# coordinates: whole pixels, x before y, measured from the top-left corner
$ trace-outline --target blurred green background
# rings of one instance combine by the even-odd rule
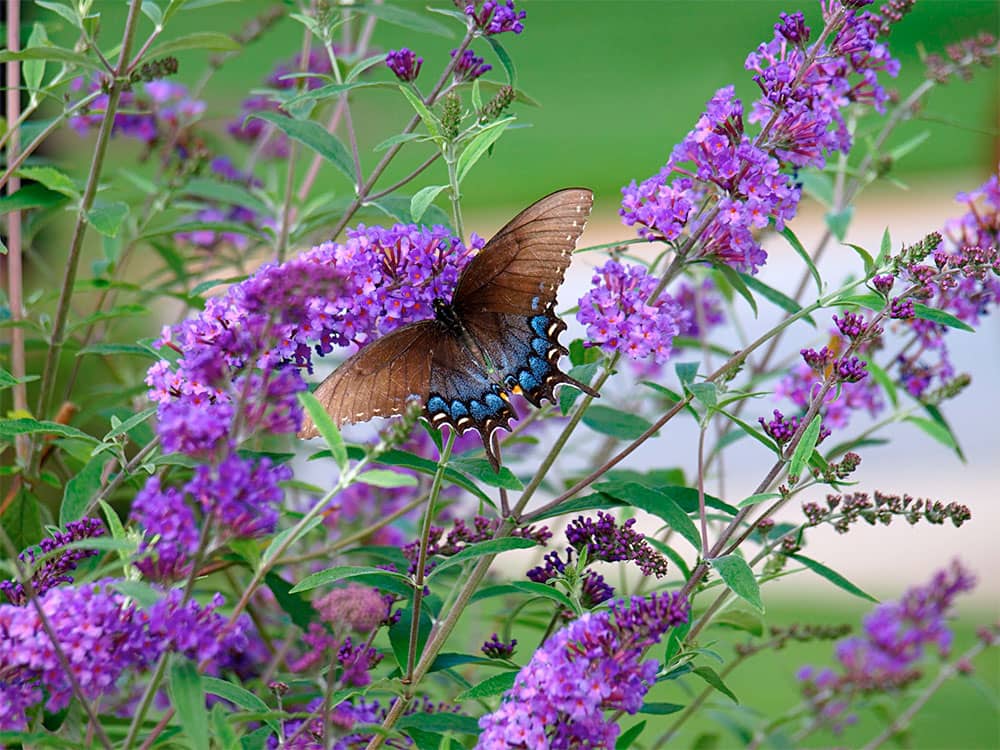
[[[514,107],[524,127],[508,134],[465,184],[465,206],[468,213],[502,217],[559,186],[593,186],[605,220],[612,218],[622,184],[654,174],[718,88],[732,83],[747,103],[756,96],[756,87],[742,65],[747,53],[770,37],[779,11],[804,10],[814,30],[820,26],[818,3],[762,0],[639,2],[529,1],[518,4],[528,10],[524,34],[502,38],[517,67],[517,86],[542,105]],[[892,176],[919,187],[958,173],[976,175],[971,187],[996,168],[998,154],[997,126],[1000,79],[996,68],[979,71],[971,82],[954,81],[934,91],[917,117],[901,126],[891,143],[900,143],[926,132],[928,141],[896,166]],[[997,700],[1000,666],[995,650],[976,664],[985,689],[966,679],[948,684],[929,704],[909,736],[909,748],[1000,748]],[[994,0],[920,0],[911,14],[894,29],[889,43],[903,70],[893,85],[905,96],[924,79],[919,49],[942,53],[944,46],[981,30],[998,32],[1000,5]],[[277,62],[292,59],[301,45],[302,27],[286,18],[213,77],[203,97],[208,101],[207,121],[214,133],[213,150],[231,155],[239,164],[247,151],[227,138],[224,124],[238,116],[240,101],[259,86]],[[772,713],[797,703],[795,672],[802,663],[830,664],[831,645],[817,643],[755,658],[728,681],[742,702],[741,711]],[[411,113],[397,92],[387,89],[363,89],[351,97],[366,170],[377,161],[370,147],[399,130]],[[859,622],[864,605],[818,582],[816,600],[769,599],[772,622]],[[229,2],[188,10],[177,16],[165,38],[206,30],[233,32],[271,5],[263,2]],[[420,84],[430,86],[459,37],[442,38],[379,22],[373,42],[379,50],[410,46],[425,58]],[[959,621],[958,649],[972,642],[974,626],[997,618],[982,602]],[[208,52],[181,52],[179,80],[192,85],[203,73]],[[83,175],[88,152],[74,132],[62,133],[60,159],[80,155],[70,170]],[[428,146],[409,147],[379,185],[388,185],[429,154]],[[103,15],[102,39],[114,39],[120,34],[123,4],[99,0]],[[873,733],[870,722],[840,738],[819,736],[809,747],[856,746]],[[708,711],[675,746],[688,747],[700,731],[721,731],[721,715]],[[349,196],[349,186],[332,168],[324,167],[317,188]],[[133,164],[140,148],[118,139],[112,150],[112,164]],[[650,699],[685,703],[676,685],[659,686]],[[480,42],[474,49],[494,65],[493,78],[502,80],[501,67],[487,45]],[[443,166],[437,164],[413,188],[445,181]],[[259,170],[273,184],[279,184],[285,167],[272,163]],[[858,139],[866,139],[880,124],[870,117],[859,125]],[[731,635],[714,629],[720,651],[729,655]],[[51,20],[52,15],[35,6],[33,18]],[[671,717],[647,717],[653,723],[671,724]],[[388,81],[389,72],[378,68],[372,75]],[[723,748],[736,745],[723,729]],[[149,21],[143,18],[139,36],[149,33]],[[422,13],[425,3],[404,3]],[[450,19],[428,15],[447,26]]]

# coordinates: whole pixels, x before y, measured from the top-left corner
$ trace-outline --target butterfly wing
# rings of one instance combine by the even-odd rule
[[[593,202],[593,194],[589,189],[571,188],[552,193],[526,208],[498,232],[464,270],[457,283],[452,306],[463,320],[481,311],[519,315],[541,314],[548,310],[554,302],[577,240],[585,227]]]
[[[448,425],[460,434],[472,429],[477,430],[482,438],[489,460],[496,470],[500,463],[491,450],[491,436],[497,428],[510,429],[510,422],[516,415],[504,390],[478,363],[457,337],[446,334],[437,342],[432,361],[429,395],[426,402],[426,414],[432,425],[437,428]]]
[[[362,422],[377,416],[386,417],[401,413],[410,399],[419,398],[426,406],[430,388],[432,363],[438,355],[438,346],[450,336],[436,320],[427,320],[406,325],[370,343],[342,364],[317,387],[314,394],[337,425]],[[298,436],[302,438],[316,437],[319,433],[307,414]]]

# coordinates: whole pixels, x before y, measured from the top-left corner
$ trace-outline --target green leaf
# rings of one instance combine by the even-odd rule
[[[333,458],[341,472],[345,471],[348,466],[348,458],[346,446],[340,431],[326,410],[313,394],[308,392],[300,392],[298,396],[299,401],[310,417],[328,447]]]
[[[838,212],[829,212],[824,217],[827,225],[836,239],[841,243],[844,239],[853,216],[853,207],[849,206]]]
[[[0,517],[0,523],[15,549],[22,550],[38,543],[43,533],[39,500],[22,486]],[[4,547],[0,547],[0,559],[6,559],[9,551]]]
[[[781,450],[777,448],[773,442],[757,429],[748,423],[731,413],[720,408],[718,412],[734,423],[746,434],[751,437],[777,455],[781,454]]]
[[[97,440],[91,436],[75,428],[50,421],[41,421],[29,418],[0,420],[0,440],[9,440],[18,435],[35,434],[52,434],[64,437],[78,438],[92,444],[98,444]]]
[[[630,750],[633,746],[635,742],[645,729],[647,721],[643,720],[622,733],[616,741],[615,750]]]
[[[410,31],[427,33],[447,38],[455,38],[452,29],[422,14],[411,11],[397,5],[376,5],[371,3],[359,4],[355,9],[359,12],[373,16],[390,24],[400,26]]]
[[[577,607],[567,595],[558,589],[551,585],[532,581],[517,581],[510,585],[516,591],[534,596],[552,600],[560,606],[571,611],[576,611]]]
[[[0,51],[0,63],[12,61],[41,60],[53,60],[71,65],[97,70],[103,70],[102,66],[96,61],[89,58],[82,54],[58,47],[50,46],[42,46],[20,50],[16,53],[8,50]]]
[[[311,603],[304,598],[298,595],[289,582],[275,572],[270,570],[265,576],[264,582],[271,591],[282,610],[290,617],[291,621],[303,631],[308,631],[310,624],[316,620],[318,616]]]
[[[922,303],[914,303],[914,309],[916,317],[922,319],[937,323],[952,328],[969,332],[975,332],[974,328],[952,314],[937,308],[930,307]]]
[[[620,440],[634,440],[651,427],[651,423],[641,416],[598,404],[592,404],[584,414],[583,421],[586,425],[596,432],[614,437]]]
[[[864,591],[840,574],[821,563],[815,560],[800,554],[790,554],[789,557],[801,563],[811,570],[832,583],[839,588],[853,595],[878,604],[878,600]]]
[[[429,476],[434,476],[437,470],[437,462],[406,452],[394,449],[379,455],[378,462],[383,465],[405,467]],[[475,495],[485,503],[492,503],[491,499],[473,482],[464,475],[448,466],[445,470],[445,477],[450,483],[455,484]],[[357,447],[349,447],[348,456],[352,458],[359,459],[364,456],[364,451]]]
[[[141,581],[119,580],[115,580],[110,584],[113,588],[134,601],[142,608],[145,609],[156,605],[163,597],[163,593],[149,584]]]
[[[494,470],[491,464],[484,458],[462,456],[452,460],[451,466],[491,486],[511,490],[518,491],[523,489],[523,484],[513,473],[509,468],[502,466],[498,472]]]
[[[929,416],[931,420],[945,430],[951,438],[954,445],[954,449],[958,457],[964,462],[966,461],[965,456],[957,437],[938,406],[933,404],[925,403],[923,407],[925,411]]]
[[[514,118],[508,118],[492,125],[487,129],[475,136],[459,156],[457,163],[457,177],[460,184],[470,170],[478,161],[495,143],[502,135]]]
[[[19,175],[23,178],[37,181],[50,190],[61,193],[66,196],[72,198],[78,198],[80,193],[75,183],[68,175],[53,167],[36,166],[34,167],[23,167],[18,170]]]
[[[61,527],[65,528],[67,523],[79,520],[83,515],[92,498],[96,495],[100,488],[103,470],[108,459],[104,454],[95,456],[85,465],[81,471],[70,479],[66,484],[60,510],[59,522]]]
[[[360,474],[356,477],[356,481],[372,486],[385,488],[414,487],[418,485],[418,479],[412,475],[397,472],[385,469],[371,469]]]
[[[759,614],[740,608],[730,608],[724,610],[715,616],[711,623],[711,626],[729,628],[746,632],[758,637],[762,636],[764,632],[764,623]]]
[[[453,701],[458,702],[473,699],[479,699],[499,695],[511,689],[517,678],[517,672],[512,671],[508,671],[493,676],[486,679],[456,696]]]
[[[172,658],[169,673],[169,694],[180,725],[194,748],[209,748],[208,714],[205,708],[205,696],[200,676],[194,663],[182,656],[176,655]]]
[[[834,300],[831,304],[833,306],[860,306],[877,312],[882,310],[885,306],[885,299],[880,295],[872,292],[861,294],[847,294]]]
[[[654,515],[662,519],[675,531],[692,544],[696,551],[700,551],[702,544],[701,536],[692,520],[674,500],[661,491],[633,482],[628,482],[624,486],[615,488],[615,496],[627,502],[631,505]],[[596,486],[596,489],[603,489],[603,483]]]
[[[386,150],[396,145],[427,139],[426,135],[418,133],[401,133],[389,137],[375,146],[374,151],[379,152]]]
[[[12,387],[20,383],[25,383],[32,382],[39,379],[39,376],[35,375],[31,375],[20,378],[14,376],[4,368],[0,367],[0,390]]]
[[[162,28],[163,24],[163,12],[154,0],[142,0],[141,7],[141,12],[153,23],[154,27]]]
[[[339,139],[317,123],[309,120],[293,119],[275,112],[257,112],[251,116],[265,121],[273,125],[290,137],[319,155],[338,169],[353,182],[356,178],[353,161],[347,149]]]
[[[517,537],[505,537],[497,539],[489,540],[468,545],[458,553],[441,561],[431,573],[430,577],[436,576],[444,570],[454,566],[461,565],[470,560],[487,555],[497,555],[503,552],[518,549],[527,549],[539,545],[534,540]]]
[[[54,206],[64,203],[68,198],[62,193],[51,190],[38,183],[32,183],[22,187],[13,194],[0,196],[0,214],[16,211],[21,211],[36,208],[45,208]]]
[[[850,243],[843,243],[844,245],[853,249],[863,262],[865,273],[867,275],[871,275],[875,267],[875,262],[870,253],[864,248],[858,245]]]
[[[236,51],[241,50],[241,45],[231,37],[223,33],[211,31],[204,31],[193,33],[171,40],[162,43],[153,48],[147,53],[146,58],[151,59],[172,55],[181,51],[193,49],[203,49],[217,52]]]
[[[44,58],[35,60],[27,60],[21,65],[25,83],[33,101],[37,100],[37,95],[44,77],[46,65]],[[45,27],[41,22],[35,22],[27,44],[28,49],[44,47],[49,44]]]
[[[735,554],[731,554],[708,561],[712,568],[716,570],[729,589],[760,612],[764,614],[765,610],[760,594],[759,585],[751,568],[743,558]]]
[[[226,680],[208,676],[201,676],[203,690],[207,693],[218,696],[248,711],[266,715],[270,709],[266,702],[253,693],[240,686]],[[276,719],[262,716],[261,720],[277,731],[278,723]]]
[[[435,185],[424,187],[411,197],[410,211],[413,221],[418,222],[430,205],[440,192],[448,188],[448,185]]]
[[[400,611],[400,618],[390,626],[388,634],[392,650],[401,671],[405,672],[409,653],[411,629],[413,616],[411,606]],[[426,606],[421,608],[415,650],[415,664],[419,659],[432,627],[432,623]]]
[[[664,702],[647,702],[639,709],[639,713],[654,715],[669,715],[681,711],[684,707],[683,705]]]
[[[134,344],[95,343],[83,348],[76,353],[78,357],[90,354],[103,356],[124,355],[140,356],[154,360],[159,360],[158,354],[143,346]]]
[[[945,446],[953,450],[958,450],[958,445],[948,428],[930,419],[917,416],[908,416],[904,420],[917,426],[928,435]]]
[[[802,311],[801,306],[782,292],[762,282],[755,277],[741,272],[739,276],[748,287],[786,312],[793,315]],[[808,315],[801,318],[809,323],[814,327],[816,326],[815,321]]]
[[[738,272],[727,264],[719,262],[713,267],[725,280],[748,304],[753,312],[755,318],[758,314],[758,310],[756,300]]]
[[[711,408],[717,404],[717,399],[718,395],[715,383],[709,382],[703,382],[699,383],[693,383],[688,386],[688,389],[694,397],[706,407]]]
[[[887,372],[883,369],[870,357],[867,362],[868,366],[867,369],[873,379],[885,392],[893,407],[898,406],[898,394],[896,386]]]
[[[211,179],[201,178],[196,178],[187,183],[183,189],[184,194],[231,205],[246,207],[259,214],[268,215],[272,214],[272,209],[252,192],[244,187],[234,183],[226,183]]]
[[[420,98],[408,85],[400,83],[398,87],[402,92],[423,122],[429,133],[436,138],[440,137],[440,123],[437,117],[431,112]]]
[[[353,90],[364,88],[395,88],[395,84],[387,81],[355,81],[342,83],[333,83],[312,89],[305,90],[283,103],[282,108],[288,111],[304,103],[324,100],[340,96]],[[302,73],[295,77],[315,77],[314,73]],[[385,53],[377,57],[385,60]]]
[[[397,726],[402,729],[418,728],[422,730],[444,732],[451,731],[465,734],[478,735],[480,731],[477,718],[443,711],[435,713],[417,713],[408,715],[399,720]]]
[[[692,672],[701,678],[716,690],[724,694],[737,704],[740,702],[734,693],[725,684],[722,679],[715,670],[707,666],[693,668]]]
[[[780,493],[760,493],[749,496],[739,503],[737,507],[742,508],[752,506],[769,500],[776,499],[781,497]]]
[[[892,243],[890,232],[888,227],[886,227],[883,234],[880,246],[880,250],[875,262],[875,268],[882,268],[891,253]]]
[[[538,521],[567,514],[583,512],[593,510],[608,510],[622,507],[629,504],[612,495],[601,492],[597,492],[569,500],[535,518]]]
[[[308,576],[290,589],[290,593],[299,593],[347,579],[360,576],[377,574],[384,575],[401,580],[409,584],[409,577],[401,574],[374,567],[356,566],[335,566]]]
[[[505,70],[508,80],[509,86],[516,87],[517,76],[514,64],[509,54],[501,42],[493,36],[486,36],[485,39],[490,44]]]
[[[822,423],[821,415],[817,414],[813,418],[803,433],[802,437],[796,446],[790,462],[789,475],[799,477],[809,458],[812,454],[818,440]]]
[[[87,219],[91,226],[102,235],[113,238],[117,236],[122,224],[130,211],[128,205],[123,202],[115,202],[95,207],[87,212]]]
[[[786,225],[780,233],[788,242],[793,249],[806,265],[816,285],[817,293],[822,293],[823,286],[821,277],[811,257],[793,231]]]
[[[345,84],[349,84],[356,80],[360,75],[379,64],[384,64],[387,57],[387,53],[383,52],[378,54],[367,57],[353,64],[350,70],[344,78]]]

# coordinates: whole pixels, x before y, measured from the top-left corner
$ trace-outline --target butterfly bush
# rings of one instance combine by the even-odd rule
[[[638,597],[617,602],[609,612],[585,614],[550,637],[517,675],[514,687],[506,694],[498,710],[479,719],[482,730],[476,748],[559,747],[612,747],[619,732],[618,723],[608,720],[604,712],[614,710],[632,713],[638,711],[659,667],[656,659],[642,660],[645,648],[659,641],[666,631],[688,621],[690,607],[684,597],[674,594],[655,594],[647,598]]]
[[[896,524],[965,527],[973,515],[968,498],[934,498],[849,486],[883,423],[932,421],[941,442],[954,439],[939,407],[971,381],[949,354],[950,328],[979,327],[1000,300],[1000,185],[996,174],[958,198],[961,214],[909,246],[886,239],[843,284],[768,290],[756,276],[767,260],[764,237],[775,231],[812,258],[790,230],[802,203],[832,181],[828,238],[855,240],[849,210],[862,189],[897,168],[896,128],[917,116],[927,92],[992,64],[1000,49],[985,32],[926,57],[927,79],[908,97],[887,87],[900,68],[886,41],[915,0],[820,0],[814,14],[786,11],[742,61],[754,96],[741,100],[732,84],[698,95],[707,104],[658,172],[625,185],[617,212],[634,237],[587,250],[615,249],[596,262],[576,315],[585,335],[552,348],[561,324],[530,313],[521,336],[460,340],[463,357],[521,354],[538,379],[565,354],[588,391],[567,387],[539,410],[513,392],[514,430],[498,432],[504,465],[488,465],[479,434],[442,435],[411,409],[381,426],[322,431],[326,449],[295,441],[319,357],[338,362],[408,324],[431,319],[485,242],[467,231],[463,194],[477,193],[482,164],[512,171],[526,95],[512,72],[528,14],[511,0],[460,0],[433,16],[393,3],[318,3],[262,9],[241,27],[175,38],[171,19],[200,5],[128,2],[128,22],[110,24],[101,3],[44,8],[19,55],[22,96],[0,137],[10,168],[4,172],[4,270],[10,282],[11,371],[0,368],[0,390],[39,389],[38,407],[23,394],[0,424],[1,446],[14,458],[0,494],[0,730],[9,745],[105,744],[130,748],[199,741],[191,715],[204,708],[215,744],[311,750],[371,747],[600,748],[728,742],[682,734],[737,663],[775,649],[838,639],[832,668],[805,667],[799,674],[802,703],[781,716],[742,715],[737,744],[825,745],[872,706],[900,708],[873,748],[904,732],[915,707],[999,640],[997,627],[983,628],[974,643],[950,622],[956,598],[974,587],[974,575],[961,562],[872,611],[859,630],[829,623],[751,624],[747,606],[763,612],[762,585],[801,564],[849,591],[856,586],[808,555],[812,535]],[[18,260],[46,258],[50,222],[71,222],[61,289],[26,295]],[[751,498],[733,490],[724,463],[750,436],[774,451]],[[277,25],[301,24],[301,46],[273,66],[254,49]],[[121,319],[151,311],[173,320],[156,338],[120,345]],[[740,317],[736,293],[762,296],[789,315],[772,327]],[[253,63],[258,86],[218,97],[218,71]],[[63,175],[61,150],[35,151],[61,125],[73,150],[94,149]],[[816,338],[796,352],[783,345],[784,327],[807,317]],[[610,387],[622,360],[659,395]],[[458,41],[434,48],[416,34],[455,23]],[[698,446],[672,440],[673,418],[698,422]],[[120,355],[160,355],[146,373],[146,412],[139,375]],[[78,37],[70,49],[45,36],[46,13]],[[24,341],[48,354],[40,377],[17,371],[18,357],[34,367]],[[391,50],[384,42],[385,22],[407,26]],[[631,456],[652,435],[670,450]],[[662,716],[660,700],[684,702],[675,716]],[[731,645],[741,660],[717,668]],[[189,58],[191,44],[209,44],[208,54]],[[31,123],[41,104],[55,119]],[[187,671],[214,678],[184,684]],[[68,406],[54,413],[65,383]]]

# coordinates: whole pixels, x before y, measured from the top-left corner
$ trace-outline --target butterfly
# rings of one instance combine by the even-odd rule
[[[531,404],[539,408],[544,400],[554,401],[554,388],[567,383],[594,397],[598,393],[559,370],[557,361],[568,350],[557,341],[566,324],[553,313],[555,298],[576,243],[592,210],[593,196],[589,189],[573,188],[554,192],[526,208],[500,230],[460,273],[450,302],[440,298],[433,300],[434,318],[407,324],[372,342],[344,362],[316,388],[314,394],[336,424],[355,423],[401,413],[409,400],[418,399],[423,403],[423,415],[436,429],[446,425],[460,434],[474,429],[481,435],[490,465],[498,471],[500,463],[491,440],[496,429],[510,430],[510,421],[517,416],[510,402],[510,393],[522,393]],[[298,437],[311,438],[320,434],[308,415]]]

